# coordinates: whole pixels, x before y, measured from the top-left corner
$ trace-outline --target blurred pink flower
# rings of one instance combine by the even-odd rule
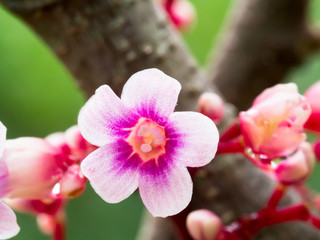
[[[0,238],[3,239],[7,239],[17,235],[20,230],[16,220],[16,217],[13,211],[7,206],[4,203],[0,202]],[[6,178],[8,174],[2,159],[3,152],[4,152],[6,136],[6,129],[4,125],[0,122],[0,187],[4,186],[3,185],[3,180],[6,179]]]
[[[213,122],[202,114],[193,112],[173,112],[181,89],[179,82],[156,69],[149,69],[134,74],[125,85],[120,100],[107,85],[101,86],[85,105],[80,112],[78,121],[80,130],[85,139],[92,144],[100,147],[83,160],[81,167],[84,174],[90,181],[94,189],[106,202],[115,203],[122,201],[134,192],[138,187],[143,202],[152,215],[164,217],[178,213],[186,207],[191,200],[192,190],[192,180],[186,167],[199,167],[205,165],[211,161],[216,154],[218,139],[218,132]]]
[[[55,147],[45,140],[40,138],[30,137],[22,137],[17,139],[7,140],[6,147],[2,159],[8,174],[7,175],[3,182],[0,194],[2,197],[11,198],[19,197],[20,198],[44,198],[50,196],[53,187],[61,178],[65,170],[65,163],[67,160],[67,156],[59,149]]]
[[[262,92],[254,101],[252,107],[246,111],[240,112],[239,116],[242,133],[244,137],[244,141],[246,146],[252,149],[253,153],[266,155],[269,158],[274,158],[288,155],[297,149],[301,142],[302,142],[307,138],[303,130],[303,126],[310,114],[311,110],[306,98],[298,93],[297,86],[293,83],[288,84],[279,84]]]
[[[320,133],[320,103],[319,99],[320,93],[320,81],[318,81],[309,88],[304,95],[307,99],[311,107],[311,114],[306,123],[305,124],[305,128],[310,130],[316,132]]]

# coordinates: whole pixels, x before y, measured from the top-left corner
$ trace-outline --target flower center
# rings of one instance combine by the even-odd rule
[[[132,128],[129,136],[126,140],[133,148],[134,152],[139,154],[139,155],[144,162],[153,159],[157,160],[161,154],[165,153],[165,149],[166,139],[164,128],[153,121],[149,119],[145,118],[140,118],[137,124]]]

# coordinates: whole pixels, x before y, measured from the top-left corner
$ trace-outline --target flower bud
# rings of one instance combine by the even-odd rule
[[[45,138],[50,144],[58,148],[67,155],[70,155],[71,153],[71,149],[67,142],[65,135],[63,132],[58,132],[49,135]]]
[[[53,146],[43,139],[30,137],[25,137],[23,138],[19,138],[7,141],[5,152],[1,160],[5,163],[8,173],[6,177],[4,185],[0,195],[3,197],[12,198],[18,197],[23,198],[45,198],[49,196],[54,185],[59,181],[63,174],[63,166],[66,159],[66,155],[62,153],[59,149]]]
[[[219,122],[222,118],[224,114],[224,104],[221,98],[217,94],[209,92],[206,92],[201,95],[198,101],[198,104],[199,112],[203,114],[211,119],[215,122]]]
[[[193,4],[186,0],[177,0],[173,2],[172,7],[172,8],[169,14],[171,18],[171,19],[177,28],[182,31],[186,31],[190,29],[195,21],[196,17],[196,12],[194,7]]]
[[[54,215],[42,214],[38,214],[37,217],[37,223],[39,228],[43,233],[47,235],[52,236],[58,231],[60,231],[58,229],[59,227],[62,232],[65,227],[65,214],[64,209],[62,209]]]
[[[201,210],[197,210],[190,213],[187,218],[187,223],[186,221],[188,231],[192,238],[196,240],[215,240],[219,239],[222,233],[223,224],[220,218],[210,211],[208,210],[203,209]]]
[[[67,142],[71,149],[72,155],[73,160],[80,163],[88,154],[97,149],[97,147],[87,142],[83,137],[79,130],[78,126],[71,126],[65,133],[65,135]]]
[[[273,158],[287,156],[295,151],[301,143],[307,138],[303,130],[303,126],[310,114],[311,110],[306,98],[298,93],[296,85],[292,83],[290,84],[279,84],[262,92],[255,100],[252,106],[248,111],[244,111],[239,114],[240,124],[245,144],[247,147],[251,148],[254,153],[266,155],[269,159]]]
[[[307,129],[316,132],[320,133],[320,103],[319,99],[320,93],[320,81],[318,81],[309,88],[304,95],[307,99],[311,107],[311,114],[304,126]]]
[[[313,170],[315,161],[313,150],[311,144],[307,142],[303,142],[296,153],[282,161],[281,163],[276,166],[275,171],[276,179],[283,184],[288,185],[301,183],[305,181],[309,177]]]
[[[84,139],[79,130],[78,126],[72,126],[64,132],[60,132],[52,134],[46,137],[46,139],[48,142],[62,150],[68,157],[70,161],[68,161],[68,165],[71,165],[75,163],[79,163],[90,153],[96,149],[96,147],[90,144]]]
[[[60,181],[59,183],[60,185],[60,190],[59,195],[63,198],[73,198],[77,197],[83,193],[85,189],[86,181],[87,183],[87,178],[85,178],[80,169],[80,166],[76,165],[74,165],[70,167],[69,166],[68,170]]]
[[[47,235],[53,235],[54,233],[55,228],[56,224],[54,217],[50,215],[44,214],[39,214],[36,219],[37,219],[37,223],[39,228],[41,231],[42,232]]]

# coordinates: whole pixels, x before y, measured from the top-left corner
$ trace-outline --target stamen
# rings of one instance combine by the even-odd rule
[[[152,146],[150,144],[146,143],[144,144],[142,144],[140,148],[142,152],[147,153],[151,151],[152,150]]]

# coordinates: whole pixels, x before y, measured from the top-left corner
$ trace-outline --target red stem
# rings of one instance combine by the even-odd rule
[[[220,141],[218,145],[218,147],[217,154],[234,153],[242,153],[244,151],[244,147],[239,140],[235,140],[237,141],[222,142]]]
[[[54,235],[53,236],[53,240],[64,240],[65,238],[65,229],[63,224],[59,223],[57,223],[55,227]]]
[[[240,125],[238,121],[235,121],[229,126],[227,130],[225,130],[223,134],[220,137],[220,142],[230,141],[231,140],[241,135],[242,134],[241,132]]]
[[[306,221],[311,219],[308,209],[305,204],[300,204],[292,206],[276,211],[266,211],[266,209],[258,213],[245,218],[243,218],[232,224],[226,227],[226,231],[231,232],[240,237],[240,239],[249,239],[253,237],[253,235],[265,227],[287,222],[292,221]]]
[[[274,190],[274,191],[271,196],[267,204],[266,209],[271,210],[275,210],[286,191],[287,189],[288,188],[279,183],[278,184]]]

